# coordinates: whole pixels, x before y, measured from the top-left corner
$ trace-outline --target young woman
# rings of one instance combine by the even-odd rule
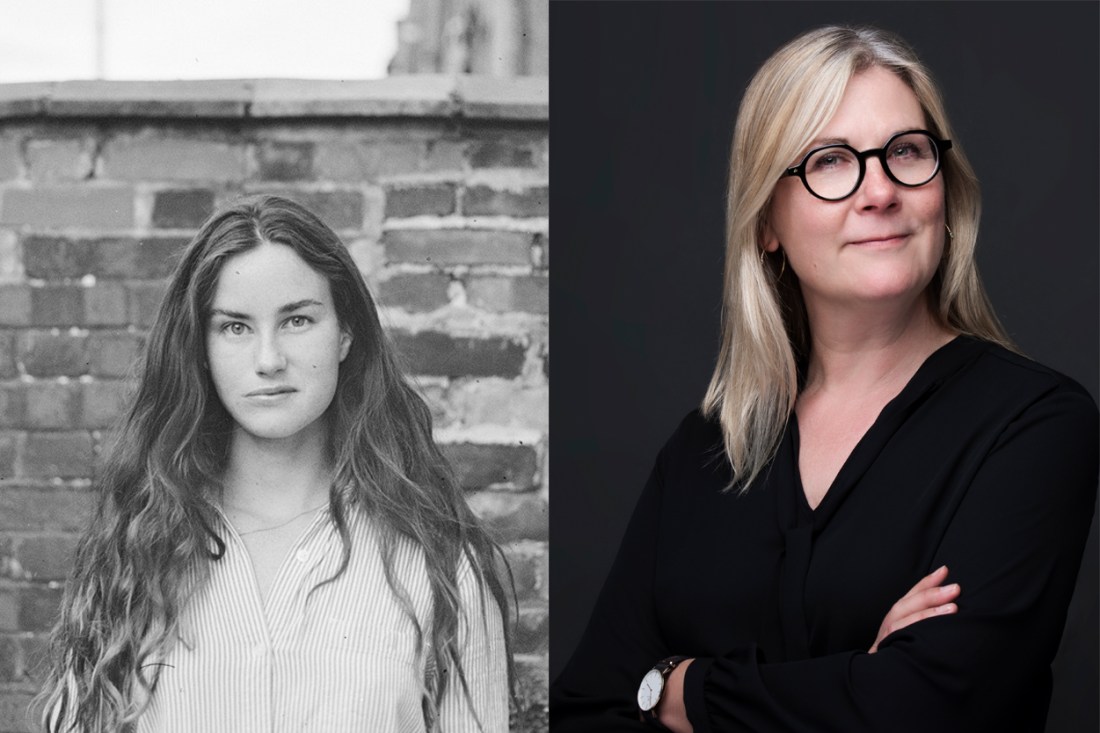
[[[902,40],[876,29],[828,27],[802,34],[775,53],[754,77],[741,104],[731,153],[722,345],[703,407],[686,417],[658,456],[583,639],[551,691],[551,724],[554,731],[621,731],[665,728],[675,731],[1043,731],[1050,695],[1051,671],[1095,501],[1099,436],[1096,405],[1080,385],[1014,352],[982,290],[974,259],[979,213],[978,186],[929,74]]]
[[[363,278],[339,238],[310,212],[287,199],[260,197],[241,201],[211,216],[181,257],[148,339],[137,392],[97,478],[98,510],[80,546],[53,640],[53,666],[44,695],[48,730],[236,731],[498,731],[507,729],[510,656],[504,632],[507,608],[498,550],[473,516],[432,436],[429,409],[402,377]]]

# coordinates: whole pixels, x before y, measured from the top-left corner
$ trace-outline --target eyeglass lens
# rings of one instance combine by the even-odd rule
[[[842,146],[830,146],[814,152],[805,161],[805,182],[815,194],[828,199],[841,199],[853,193],[860,183],[861,164],[855,150]],[[910,133],[892,139],[880,159],[894,178],[903,185],[918,186],[928,182],[937,172],[939,163],[937,145],[931,137],[922,133]]]

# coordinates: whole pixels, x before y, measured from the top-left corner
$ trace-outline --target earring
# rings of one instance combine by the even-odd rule
[[[784,250],[779,249],[782,258],[781,263],[781,267],[779,271],[776,275],[777,280],[781,278],[785,272],[787,261]],[[766,250],[762,249],[760,251],[760,258],[762,265],[765,269],[769,269],[768,254]]]
[[[951,229],[948,224],[945,223],[945,228],[947,232],[949,238],[953,240],[954,235]]]

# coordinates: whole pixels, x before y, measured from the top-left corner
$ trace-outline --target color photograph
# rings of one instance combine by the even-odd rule
[[[1090,730],[1097,726],[1097,563],[1096,524],[1098,344],[1097,6],[1091,3],[567,2],[551,4],[555,235],[563,242],[550,297],[556,336],[552,512],[551,730],[647,730],[653,722],[675,731]]]

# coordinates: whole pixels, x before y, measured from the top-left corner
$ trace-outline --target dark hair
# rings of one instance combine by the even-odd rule
[[[413,621],[420,648],[424,632],[391,566],[398,539],[408,538],[422,551],[434,605],[428,648],[437,674],[425,684],[425,718],[433,725],[445,687],[457,683],[470,696],[456,643],[460,609],[457,569],[464,558],[472,566],[480,591],[489,590],[507,625],[508,605],[501,575],[507,572],[502,553],[470,511],[449,464],[431,437],[431,413],[421,397],[405,381],[362,275],[338,236],[306,208],[285,198],[260,196],[240,200],[211,215],[186,249],[175,269],[147,340],[137,391],[108,451],[97,483],[98,501],[95,517],[78,546],[74,573],[62,601],[62,615],[53,633],[53,666],[43,694],[51,730],[68,720],[84,730],[116,729],[136,721],[157,681],[156,659],[174,643],[181,608],[225,550],[217,508],[232,422],[218,398],[207,369],[205,332],[219,275],[226,260],[266,242],[285,245],[328,281],[340,326],[352,338],[349,353],[340,366],[336,392],[328,411],[330,448],[335,475],[330,494],[330,515],[343,543],[343,561],[329,583],[345,571],[352,551],[346,513],[358,507],[377,523],[387,581]]]

